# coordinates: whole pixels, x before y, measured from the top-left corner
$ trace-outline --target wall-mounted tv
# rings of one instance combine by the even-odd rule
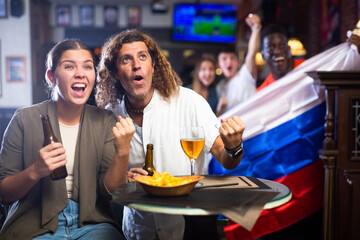
[[[178,3],[174,5],[173,22],[173,39],[180,41],[203,42],[234,43],[236,38],[237,12],[237,6],[228,4],[212,4],[190,3]]]

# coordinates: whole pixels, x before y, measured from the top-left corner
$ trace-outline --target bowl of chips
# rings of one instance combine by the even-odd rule
[[[157,196],[179,196],[188,194],[195,186],[200,180],[204,178],[204,176],[197,175],[189,176],[175,177],[166,172],[160,173],[157,173],[155,171],[153,176],[148,176],[138,175],[133,178],[137,181],[143,188],[146,192],[152,195]]]

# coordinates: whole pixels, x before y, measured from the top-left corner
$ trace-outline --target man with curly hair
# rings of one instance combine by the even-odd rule
[[[202,125],[205,131],[205,145],[203,151],[195,162],[195,174],[204,174],[205,153],[210,153],[227,169],[235,168],[239,164],[242,157],[242,136],[245,128],[242,120],[237,116],[219,121],[205,99],[190,89],[181,86],[182,82],[162,53],[156,42],[148,35],[136,30],[127,30],[112,37],[104,46],[98,69],[98,80],[96,98],[98,106],[107,108],[112,110],[116,116],[129,116],[135,124],[136,130],[131,142],[128,177],[131,182],[135,174],[148,175],[142,168],[145,158],[146,145],[150,143],[154,145],[154,163],[157,173],[166,171],[173,175],[190,175],[190,161],[182,150],[180,143],[180,127],[186,125]],[[138,211],[131,208],[124,207],[123,230],[128,239],[183,239],[184,229],[184,220],[182,216],[176,215],[156,214]]]

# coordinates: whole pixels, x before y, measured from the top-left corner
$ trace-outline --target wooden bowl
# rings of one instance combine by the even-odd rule
[[[179,196],[188,194],[195,186],[197,182],[204,178],[204,176],[200,176],[198,175],[179,177],[181,178],[190,180],[190,182],[184,184],[168,187],[160,186],[156,186],[148,184],[147,179],[151,177],[149,176],[138,175],[133,178],[139,183],[140,183],[144,190],[148,193],[155,196]]]

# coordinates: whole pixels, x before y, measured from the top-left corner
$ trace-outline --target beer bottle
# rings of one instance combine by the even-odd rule
[[[45,146],[54,142],[60,142],[58,138],[55,135],[52,128],[49,118],[47,114],[43,115],[40,115],[40,117],[42,121],[43,131],[44,135],[44,139],[43,146]],[[68,173],[67,172],[66,166],[65,165],[53,170],[53,171],[50,176],[52,180],[56,180],[61,179],[67,177]]]
[[[147,149],[146,153],[145,164],[143,168],[143,169],[147,171],[149,176],[152,176],[155,170],[154,166],[153,165],[153,144],[147,144]]]

